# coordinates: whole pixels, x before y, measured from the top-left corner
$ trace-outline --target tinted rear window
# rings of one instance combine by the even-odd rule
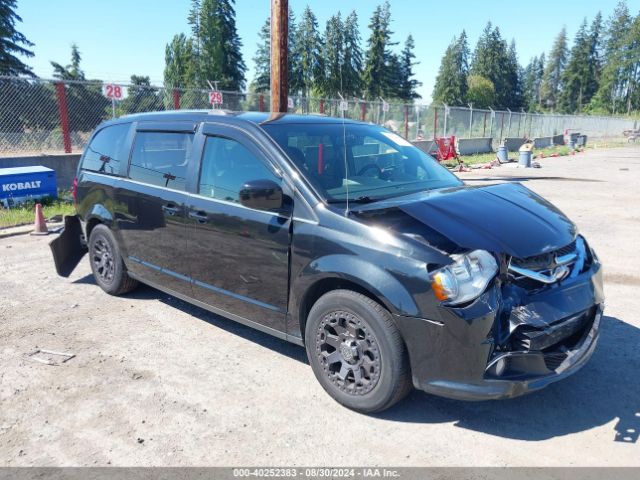
[[[137,132],[133,148],[129,174],[131,179],[150,184],[178,190],[185,190],[188,162],[191,156],[193,133],[145,132]]]
[[[127,136],[130,126],[128,123],[109,126],[102,129],[94,136],[91,142],[87,147],[84,155],[81,168],[87,170],[102,173],[115,175],[119,174],[120,168],[120,162],[126,162],[128,157],[127,144]]]

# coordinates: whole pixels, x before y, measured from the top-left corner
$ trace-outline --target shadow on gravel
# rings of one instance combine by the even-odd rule
[[[290,343],[286,341],[255,329],[225,318],[210,312],[197,306],[193,305],[148,286],[144,285],[140,285],[137,289],[126,295],[127,298],[145,300],[158,300],[167,305],[180,310],[184,312],[208,323],[216,327],[251,341],[280,354],[303,363],[308,363],[304,348]],[[310,374],[313,375],[310,369]],[[93,278],[90,274],[89,277]]]
[[[463,402],[441,398],[415,391],[405,400],[391,409],[375,416],[387,420],[416,423],[433,423],[454,422],[455,426],[502,437],[521,440],[536,441],[583,431],[611,422],[616,421],[611,437],[612,441],[634,443],[638,441],[640,429],[640,383],[637,376],[640,371],[640,357],[637,352],[640,341],[640,330],[616,318],[604,316],[598,346],[592,358],[583,369],[571,376],[540,391],[514,399],[480,402]]]
[[[89,274],[77,279],[72,282],[74,284],[82,284],[93,285],[97,285],[97,284],[93,275],[94,274]]]
[[[583,369],[571,376],[540,391],[514,399],[480,402],[464,402],[442,398],[416,391],[391,409],[373,416],[382,420],[416,423],[437,423],[454,422],[455,426],[507,438],[531,441],[537,441],[587,430],[616,420],[610,440],[627,443],[637,443],[640,433],[640,383],[637,376],[640,371],[640,356],[637,349],[640,344],[640,330],[614,317],[603,316],[599,343],[593,356]],[[261,345],[277,353],[303,363],[308,363],[303,348],[207,311],[142,284],[138,289],[126,296],[130,299],[158,300],[226,331]],[[92,275],[86,275],[73,283],[95,283]]]

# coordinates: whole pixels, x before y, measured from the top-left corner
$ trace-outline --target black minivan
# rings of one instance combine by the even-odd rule
[[[518,183],[468,186],[429,156],[398,135],[377,125],[321,116],[205,111],[175,111],[132,115],[103,123],[94,133],[80,161],[74,188],[77,216],[66,218],[65,230],[51,245],[58,274],[68,276],[87,250],[97,284],[109,294],[125,294],[141,282],[223,316],[305,347],[314,373],[325,390],[341,404],[364,413],[384,410],[402,398],[412,387],[451,398],[474,400],[512,397],[541,388],[580,369],[594,352],[603,308],[602,270],[598,258],[574,224],[553,205]]]

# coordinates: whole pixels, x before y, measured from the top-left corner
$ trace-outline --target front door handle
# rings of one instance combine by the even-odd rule
[[[198,223],[202,223],[203,224],[207,222],[208,218],[208,216],[206,212],[202,211],[190,211],[188,215],[189,215],[189,217],[198,221]]]
[[[162,208],[165,213],[171,216],[174,216],[179,213],[181,209],[179,207],[172,203],[168,203],[168,204],[163,206]]]

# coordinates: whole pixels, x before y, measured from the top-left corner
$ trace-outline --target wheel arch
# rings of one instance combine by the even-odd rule
[[[306,271],[307,275],[303,275],[300,282],[305,284],[295,311],[298,320],[301,337],[304,341],[308,314],[318,299],[330,291],[342,289],[352,290],[362,294],[376,302],[392,314],[417,315],[418,308],[409,292],[399,281],[388,272],[368,262],[352,257],[338,255],[340,259],[335,258],[315,261],[313,265],[315,272]],[[329,265],[341,268],[317,272],[322,268]]]
[[[96,225],[100,224],[104,224],[109,227],[111,227],[113,222],[113,217],[111,213],[104,205],[100,204],[94,204],[87,214],[85,222],[85,234],[87,242],[91,233],[91,232]]]

